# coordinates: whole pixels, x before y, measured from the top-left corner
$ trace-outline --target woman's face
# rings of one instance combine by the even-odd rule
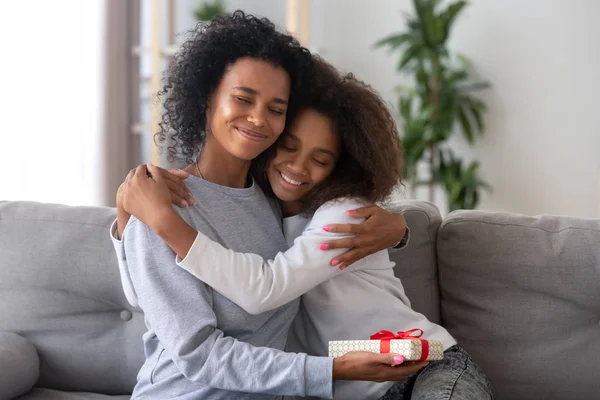
[[[267,168],[267,176],[273,191],[277,198],[285,202],[297,201],[304,197],[310,190],[323,181],[331,174],[339,157],[340,149],[339,139],[332,122],[328,117],[314,110],[309,109],[301,112],[294,120],[289,131],[281,141],[277,148],[275,157],[271,160]]]
[[[274,66],[268,62],[252,58],[241,58],[228,67],[209,104],[207,112],[208,127],[207,132],[207,144],[215,140],[230,154],[240,159],[247,160],[252,160],[274,143],[284,129],[286,118],[286,113],[290,92],[290,78],[287,72],[282,68]]]

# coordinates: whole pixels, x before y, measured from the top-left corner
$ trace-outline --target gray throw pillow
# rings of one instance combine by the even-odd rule
[[[6,332],[0,332],[0,399],[11,399],[21,395],[29,391],[37,381],[39,377],[39,360],[37,352],[33,345],[24,338],[14,333]]]

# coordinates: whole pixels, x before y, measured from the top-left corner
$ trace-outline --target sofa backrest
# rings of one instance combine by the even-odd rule
[[[440,227],[437,246],[443,324],[467,350],[488,375],[497,400],[572,399],[585,400],[599,398],[600,354],[600,221],[563,217],[528,217],[512,214],[475,211],[462,211],[449,214]]]
[[[28,339],[36,348],[40,357],[40,379],[37,386],[68,391],[84,391],[111,394],[130,393],[135,383],[136,375],[143,362],[143,347],[141,339],[145,329],[142,313],[129,305],[122,292],[116,259],[109,237],[109,227],[115,216],[115,209],[94,207],[74,207],[26,202],[0,202],[0,331],[14,332]]]
[[[410,243],[404,250],[391,250],[390,257],[396,264],[394,269],[395,275],[401,279],[403,286],[413,309],[423,314],[432,322],[440,323],[440,309],[438,275],[436,261],[436,240],[438,229],[442,221],[439,211],[432,203],[419,201],[394,201],[389,207],[392,211],[401,213],[405,216],[410,232]]]

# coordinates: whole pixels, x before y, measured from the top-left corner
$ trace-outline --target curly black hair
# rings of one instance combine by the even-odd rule
[[[328,201],[345,197],[361,198],[369,202],[377,202],[385,199],[402,180],[403,172],[403,149],[396,123],[386,104],[372,87],[356,78],[353,74],[341,75],[334,67],[315,56],[311,90],[305,93],[300,109],[312,109],[328,117],[333,123],[334,129],[340,140],[341,150],[339,158],[333,171],[329,177],[316,187],[312,189],[303,200],[306,213],[311,213]],[[267,194],[273,195],[263,172],[274,155],[276,146],[282,141],[286,133],[285,130],[274,146],[257,158],[253,164],[253,173]]]
[[[305,81],[311,74],[312,61],[310,52],[305,48],[292,36],[278,31],[273,23],[267,19],[248,15],[239,10],[230,14],[213,19],[209,24],[201,23],[188,33],[189,37],[176,54],[173,62],[168,69],[163,88],[159,93],[159,98],[164,99],[164,108],[155,141],[159,147],[167,149],[169,160],[183,159],[186,163],[191,163],[204,143],[206,136],[206,110],[210,99],[220,82],[228,66],[234,63],[240,58],[249,57],[267,61],[286,70],[290,77],[291,93],[286,116],[291,121],[298,109],[296,99],[306,86]]]

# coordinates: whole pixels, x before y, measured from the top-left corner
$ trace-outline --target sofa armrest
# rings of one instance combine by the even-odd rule
[[[39,357],[33,345],[24,338],[14,333],[6,332],[0,332],[0,399],[10,399],[21,395],[29,391],[37,381],[39,377]]]

